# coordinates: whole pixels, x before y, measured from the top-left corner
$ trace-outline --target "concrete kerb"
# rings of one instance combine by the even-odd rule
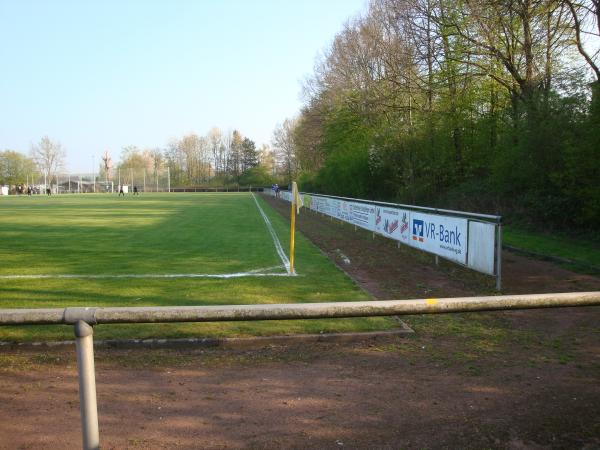
[[[107,348],[189,348],[193,347],[206,348],[247,349],[258,349],[266,346],[277,345],[291,345],[309,343],[351,343],[369,341],[375,341],[391,337],[405,337],[415,332],[404,322],[399,320],[399,328],[385,331],[363,332],[307,334],[251,337],[239,338],[205,338],[153,339],[107,340],[94,340],[94,347]],[[0,348],[17,349],[24,350],[46,348],[57,348],[75,345],[75,340],[66,340],[64,341],[36,342],[14,342],[0,341]]]

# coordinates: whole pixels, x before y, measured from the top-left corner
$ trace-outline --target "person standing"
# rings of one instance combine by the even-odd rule
[[[119,185],[119,191],[118,196],[122,196],[121,195],[125,196],[124,192],[123,187],[122,185]]]

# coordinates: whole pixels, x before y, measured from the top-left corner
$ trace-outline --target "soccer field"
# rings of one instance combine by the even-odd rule
[[[284,262],[277,254],[274,240],[255,200],[248,194],[207,194],[199,195],[174,194],[119,198],[103,196],[22,197],[2,204],[1,234],[5,243],[0,254],[3,264],[0,268],[0,276],[7,277],[73,276],[84,277],[153,277],[179,274],[190,276],[229,276],[253,272],[286,273]]]
[[[0,308],[87,306],[144,306],[273,303],[364,299],[368,296],[301,235],[297,236],[296,259],[297,276],[290,276],[286,267],[289,242],[289,224],[257,196],[246,193],[192,194],[177,193],[134,196],[83,195],[2,197],[0,201]],[[196,324],[126,325],[97,327],[98,338],[259,335],[277,333],[387,329],[393,324],[386,319],[334,320]],[[70,337],[70,327],[0,327],[0,340],[58,339]]]

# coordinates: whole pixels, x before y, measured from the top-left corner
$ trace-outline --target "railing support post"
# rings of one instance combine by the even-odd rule
[[[93,342],[93,327],[80,319],[74,326],[74,331],[76,338],[76,344],[79,386],[83,449],[86,450],[97,450],[100,448],[99,441],[99,434],[96,392],[94,359]]]
[[[500,222],[497,227],[497,247],[496,254],[497,258],[496,267],[496,290],[500,293],[502,286],[502,225]]]

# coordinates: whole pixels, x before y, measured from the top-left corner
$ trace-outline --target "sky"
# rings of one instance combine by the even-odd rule
[[[165,147],[169,141],[189,133],[206,134],[214,125],[226,131],[236,129],[259,144],[270,143],[274,126],[297,113],[302,105],[301,82],[313,72],[317,55],[325,50],[346,21],[364,10],[367,0],[266,0],[90,1],[0,0],[0,150],[8,149],[26,152],[45,135],[61,143],[67,152],[67,170],[71,172],[90,172],[98,166],[100,155],[107,149],[116,162],[123,147],[133,145],[143,148]]]

